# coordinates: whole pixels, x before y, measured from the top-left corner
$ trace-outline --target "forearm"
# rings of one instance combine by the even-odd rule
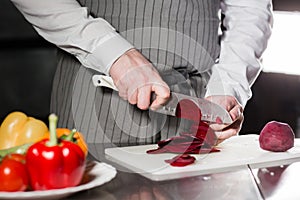
[[[87,8],[83,7],[75,0],[11,0],[24,16],[33,26],[38,33],[47,40],[64,50],[76,56],[81,63],[85,66],[107,74],[113,62],[129,49],[133,48],[133,46],[120,36],[110,24],[101,18],[93,18],[88,13]]]
[[[230,95],[235,96],[244,107],[251,96],[251,87],[261,70],[261,66],[260,59],[267,46],[267,42],[271,34],[272,20],[272,10],[271,1],[267,0],[222,0],[221,8],[225,18],[223,24],[226,29],[223,33],[221,43],[221,48],[219,61],[212,69],[212,75],[207,87],[208,89],[206,96],[215,95]]]

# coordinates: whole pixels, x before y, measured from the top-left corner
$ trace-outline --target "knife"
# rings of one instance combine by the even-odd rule
[[[173,92],[172,91],[170,97],[168,100],[165,104],[153,111],[167,115],[176,116],[176,110],[178,105],[180,101],[185,100],[189,100],[195,104],[200,109],[201,113],[201,120],[207,122],[211,123],[226,124],[230,124],[233,122],[229,114],[225,109],[220,106],[219,105],[207,100],[182,94]],[[116,91],[118,91],[117,87],[115,86],[113,81],[111,77],[103,75],[93,75],[92,79],[94,86],[108,87]]]

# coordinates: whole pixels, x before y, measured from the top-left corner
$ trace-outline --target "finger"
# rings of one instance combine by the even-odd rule
[[[133,105],[137,104],[138,94],[138,93],[137,89],[134,90],[128,93],[128,102]]]
[[[238,131],[239,130],[231,128],[226,130],[221,131],[217,131],[216,133],[218,140],[224,140],[236,135],[237,135]]]
[[[229,138],[229,137],[237,135],[241,129],[241,128],[244,118],[243,114],[241,114],[239,119],[238,119],[232,124],[221,131],[217,131],[216,134],[219,140],[224,140]]]
[[[156,84],[152,86],[152,91],[156,94],[156,98],[155,99],[152,103],[150,107],[154,110],[165,103],[166,103],[170,96],[170,90],[168,86],[164,84],[160,85]]]
[[[230,125],[224,124],[220,124],[214,123],[209,125],[211,129],[213,129],[215,131],[221,131],[228,126]]]
[[[243,110],[241,106],[237,105],[235,105],[229,112],[230,115],[233,121],[234,121],[240,118],[242,114],[242,110]]]
[[[138,89],[138,93],[137,96],[138,96],[137,100],[137,104],[138,108],[139,108],[143,110],[145,110],[149,108],[150,102],[151,91],[151,87],[146,85],[146,86],[141,87]]]

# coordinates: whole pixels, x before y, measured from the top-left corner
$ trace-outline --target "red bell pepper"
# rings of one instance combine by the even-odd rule
[[[56,132],[57,116],[52,113],[49,117],[49,122],[50,138],[41,141],[32,145],[28,150],[26,156],[26,162],[31,184],[32,190],[44,190],[64,188],[68,187],[77,186],[81,181],[85,168],[85,155],[81,148],[76,144],[70,141],[62,140],[57,140]]]

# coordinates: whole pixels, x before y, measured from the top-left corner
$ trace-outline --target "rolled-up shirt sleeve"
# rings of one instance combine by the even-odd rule
[[[221,10],[225,17],[223,21],[223,25],[225,29],[222,34],[221,41],[221,47],[219,60],[213,67],[211,77],[208,83],[206,96],[217,95],[234,95],[244,108],[247,102],[252,97],[251,87],[259,74],[262,68],[260,60],[263,53],[267,46],[268,40],[271,34],[273,20],[272,13],[272,5],[270,0],[221,0]]]
[[[108,74],[111,66],[120,56],[133,47],[133,45],[131,44],[120,35],[116,31],[108,22],[101,18],[94,18],[88,14],[88,11],[86,7],[82,7],[76,0],[11,0],[24,16],[33,26],[38,33],[40,35],[48,41],[54,44],[60,48],[74,55],[84,66],[106,74]]]

